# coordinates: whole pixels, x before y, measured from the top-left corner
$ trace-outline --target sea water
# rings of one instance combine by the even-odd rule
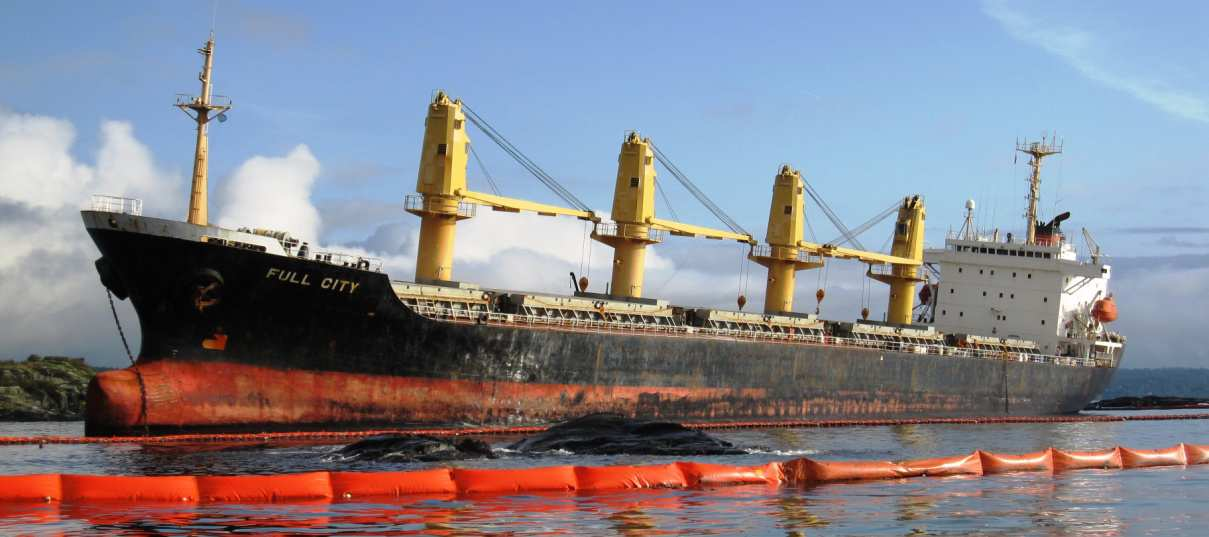
[[[702,489],[564,493],[277,504],[52,504],[16,507],[0,505],[0,534],[174,534],[505,535],[1084,535],[1209,534],[1209,512],[1202,503],[1209,494],[1209,465],[1125,470],[1080,470],[1053,475],[1042,472],[830,484],[806,487],[732,486]],[[711,433],[746,449],[746,455],[701,457],[522,455],[503,449],[513,438],[487,437],[498,449],[499,459],[446,463],[461,467],[492,468],[561,465],[655,464],[681,460],[748,465],[805,456],[822,460],[896,460],[971,453],[975,449],[1006,453],[1034,452],[1051,446],[1067,450],[1102,450],[1118,445],[1135,448],[1161,448],[1181,442],[1209,444],[1209,420],[946,425],[739,430]],[[335,455],[338,445],[253,444],[231,446],[215,444],[169,446],[122,444],[0,446],[0,474],[71,473],[126,475],[225,474],[264,474],[318,470],[377,471],[422,469],[440,464],[351,461]],[[0,423],[0,436],[82,435],[82,423]]]

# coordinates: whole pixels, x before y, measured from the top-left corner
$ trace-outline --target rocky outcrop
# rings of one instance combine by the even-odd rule
[[[1091,403],[1085,410],[1145,410],[1178,409],[1209,408],[1209,399],[1147,395],[1140,397],[1125,396],[1102,400]]]
[[[490,458],[495,458],[490,446],[483,441],[471,438],[455,438],[450,440],[424,435],[391,434],[369,437],[344,447],[335,453],[337,460],[367,460],[409,462],[421,461],[432,462]]]
[[[0,421],[55,421],[83,419],[86,389],[89,381],[97,372],[86,364],[83,358],[47,357],[32,355],[22,362],[12,361],[0,361]]]
[[[745,451],[700,431],[689,429],[677,423],[632,419],[614,414],[601,413],[588,415],[561,423],[543,432],[512,444],[508,448],[525,453],[540,453],[560,450],[576,454],[608,455],[621,454],[665,455],[674,456],[744,454]]]

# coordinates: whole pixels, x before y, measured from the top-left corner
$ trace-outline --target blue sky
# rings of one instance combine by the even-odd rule
[[[213,12],[217,37],[215,92],[233,97],[232,120],[213,129],[211,174],[216,192],[254,156],[283,155],[304,144],[321,165],[309,197],[323,216],[322,237],[326,242],[362,243],[386,221],[409,222],[400,200],[413,190],[425,104],[437,87],[461,97],[590,206],[608,209],[620,138],[632,128],[650,137],[742,225],[762,237],[772,179],[781,162],[797,166],[851,227],[905,195],[920,192],[928,201],[929,243],[940,244],[946,229],[959,226],[964,199],[977,199],[981,224],[1018,232],[1023,223],[1025,160],[1012,163],[1015,140],[1055,131],[1066,141],[1066,154],[1046,162],[1042,212],[1073,211],[1068,230],[1090,227],[1107,251],[1121,258],[1203,256],[1209,248],[1209,180],[1209,127],[1208,4],[1164,1],[1162,10],[1133,2],[767,2],[741,8],[712,2],[506,3],[357,2],[339,6],[316,2],[203,2],[78,3],[53,1],[0,4],[8,31],[0,34],[0,107],[12,113],[54,117],[75,125],[74,159],[90,163],[101,149],[104,121],[129,121],[134,136],[166,171],[187,176],[193,144],[191,122],[171,107],[174,93],[196,93],[199,55]],[[473,139],[505,194],[551,202],[556,200],[480,135]],[[682,219],[717,226],[713,218],[670,180],[668,191]],[[822,217],[811,217],[822,241],[837,235]],[[1119,271],[1144,271],[1151,261],[1125,261]],[[889,232],[877,227],[864,242],[875,248]],[[485,190],[481,173],[472,165],[471,185]],[[1190,285],[1205,288],[1199,272]]]

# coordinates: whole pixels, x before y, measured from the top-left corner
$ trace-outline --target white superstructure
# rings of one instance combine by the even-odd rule
[[[1108,296],[1108,281],[1111,275],[1111,267],[1099,259],[1080,260],[1073,245],[1061,238],[1052,245],[1032,245],[985,236],[964,237],[955,233],[946,239],[944,249],[925,250],[925,263],[934,264],[941,272],[932,314],[936,328],[948,334],[967,334],[1034,341],[1043,354],[1084,356],[1089,343],[1101,338],[1103,327],[1093,318],[1092,310],[1097,301]]]
[[[1082,232],[1089,250],[1083,258],[1059,227],[1071,214],[1062,212],[1046,224],[1036,219],[1040,161],[1046,156],[1061,152],[1061,147],[1043,143],[1018,144],[1017,150],[1032,155],[1027,231],[1024,236],[1000,235],[999,230],[981,234],[974,223],[974,201],[967,202],[965,220],[960,231],[947,235],[944,249],[925,249],[924,262],[938,272],[939,282],[932,287],[924,317],[940,331],[976,346],[987,340],[1012,340],[1014,345],[1035,346],[1037,352],[1050,355],[1117,360],[1123,354],[1124,337],[1107,330],[1103,323],[1115,319],[1116,313],[1108,286],[1111,270],[1088,231]]]

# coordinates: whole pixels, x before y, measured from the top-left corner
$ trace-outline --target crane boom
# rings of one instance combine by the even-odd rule
[[[461,189],[457,189],[454,193],[464,200],[480,205],[488,206],[500,211],[514,212],[527,211],[547,216],[571,216],[585,221],[599,222],[600,218],[591,211],[585,211],[525,200]]]
[[[695,236],[718,240],[732,240],[749,244],[756,244],[755,238],[747,234],[726,231],[653,217],[646,220],[652,228],[664,230],[679,236]]]
[[[844,247],[813,243],[805,241],[798,241],[797,248],[820,256],[841,259],[850,259],[873,265],[892,264],[918,266],[923,265],[921,260]]]

